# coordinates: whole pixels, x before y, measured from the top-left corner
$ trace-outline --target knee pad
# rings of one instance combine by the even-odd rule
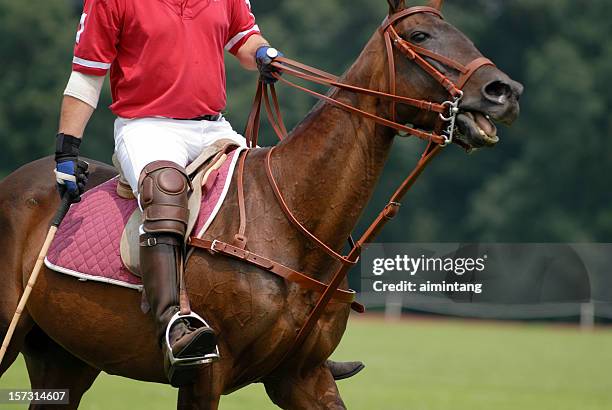
[[[156,161],[147,165],[141,173],[139,181],[140,204],[143,210],[143,230],[148,233],[169,233],[185,237],[189,217],[188,202],[188,194],[190,187],[189,179],[184,168],[175,163],[168,161]]]

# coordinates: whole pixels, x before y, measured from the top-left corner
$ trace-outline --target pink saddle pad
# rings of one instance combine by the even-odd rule
[[[142,287],[140,278],[132,274],[123,264],[120,253],[120,242],[124,227],[137,206],[137,200],[127,200],[119,197],[116,191],[118,178],[114,178],[82,195],[82,201],[73,205],[60,226],[45,260],[45,265],[55,271],[77,277],[82,280],[93,280],[138,289]],[[219,169],[214,182],[203,196],[200,212],[192,234],[201,237],[214,219],[226,196],[240,151],[238,148],[228,155],[228,159]]]

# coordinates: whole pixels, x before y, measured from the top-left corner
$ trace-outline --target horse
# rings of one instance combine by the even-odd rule
[[[282,409],[345,409],[326,361],[338,345],[348,324],[349,304],[330,302],[301,346],[289,357],[284,356],[320,295],[249,264],[195,249],[185,268],[185,280],[193,310],[201,314],[218,333],[221,359],[200,369],[193,384],[179,388],[178,408],[217,409],[222,396],[254,382],[262,382],[270,399]],[[35,287],[0,368],[0,377],[22,352],[33,389],[69,388],[71,403],[65,408],[75,408],[101,371],[141,381],[165,383],[161,351],[155,340],[153,322],[141,312],[139,292],[94,282],[84,282],[44,269]],[[328,246],[339,253],[372,195],[397,134],[396,130],[323,101],[277,146],[269,164],[287,204],[297,219]],[[25,165],[0,182],[0,258],[2,262],[0,297],[0,337],[4,335],[46,234],[48,223],[59,203],[52,172],[53,160],[48,157]],[[322,282],[328,282],[339,263],[317,249],[290,223],[277,201],[264,169],[270,147],[252,149],[243,167],[248,249],[307,274]],[[463,96],[456,112],[459,142],[470,147],[493,146],[498,140],[494,122],[510,124],[518,117],[522,86],[493,65],[486,65],[474,72],[462,89]],[[393,89],[398,95],[444,103],[449,93],[440,83],[397,49],[393,49],[394,73],[390,73],[384,32],[376,30],[357,60],[342,77],[342,83],[377,91],[389,91],[391,76],[396,76]],[[427,10],[407,15],[392,24],[402,39],[465,65],[483,56],[464,34],[436,14]],[[335,87],[328,95],[363,111],[427,130],[436,128],[438,113],[382,101],[374,94],[359,94]],[[230,240],[239,227],[238,191],[234,180],[224,204],[205,237]],[[89,189],[115,176],[116,170],[102,163],[91,161]],[[457,83],[459,72],[438,60],[426,57],[429,64]],[[391,17],[407,9],[403,0],[388,0]],[[432,0],[428,7],[440,9],[442,1]]]

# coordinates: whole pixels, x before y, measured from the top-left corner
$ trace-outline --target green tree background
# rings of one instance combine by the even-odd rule
[[[455,148],[448,149],[428,170],[406,200],[398,220],[383,231],[382,241],[592,241],[609,242],[612,235],[612,193],[608,179],[612,171],[612,152],[606,143],[612,131],[612,118],[608,112],[612,98],[609,76],[612,72],[612,3],[608,0],[449,0],[444,14],[473,40],[482,51],[515,79],[526,85],[521,118],[512,129],[502,129],[502,143],[493,150],[484,150],[469,156]],[[70,74],[72,46],[80,13],[78,0],[50,0],[35,3],[0,0],[0,177],[26,163],[52,152],[62,91]],[[384,0],[309,0],[252,0],[254,11],[267,38],[290,57],[339,74],[355,59],[388,10]],[[415,140],[398,140],[376,195],[363,220],[372,218],[416,159],[421,145]],[[112,131],[113,115],[107,108],[111,98],[107,86],[99,108],[87,129],[83,154],[109,163],[113,147]],[[242,129],[252,99],[256,76],[240,69],[231,57],[228,61],[229,118],[237,129]],[[307,96],[283,88],[281,95],[288,125],[294,125],[315,102]],[[273,143],[272,135],[268,130],[264,142]]]

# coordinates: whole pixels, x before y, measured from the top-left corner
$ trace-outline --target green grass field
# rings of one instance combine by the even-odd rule
[[[368,367],[353,379],[339,382],[341,394],[349,409],[420,410],[491,410],[607,410],[612,409],[612,329],[605,328],[590,332],[582,332],[576,328],[544,325],[504,324],[439,320],[434,321],[412,320],[390,323],[374,319],[352,318],[343,342],[333,357],[338,360],[363,359]],[[135,382],[102,374],[84,398],[81,407],[86,410],[109,409],[174,409],[176,392],[167,386]],[[267,398],[261,385],[254,385],[222,399],[221,410],[237,409],[262,410],[275,408]],[[29,386],[24,364],[21,358],[0,381],[0,388],[23,388]],[[16,410],[20,406],[6,406]]]

